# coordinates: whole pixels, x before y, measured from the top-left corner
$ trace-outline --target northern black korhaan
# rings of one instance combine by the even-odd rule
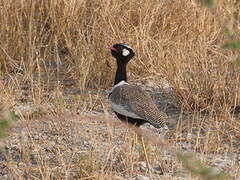
[[[108,98],[110,106],[116,114],[119,119],[139,127],[140,126],[145,123],[149,123],[157,128],[163,128],[161,127],[167,128],[165,121],[168,117],[164,112],[160,111],[149,94],[140,87],[136,85],[132,85],[127,82],[127,75],[126,70],[128,62],[133,58],[135,54],[132,48],[128,44],[119,43],[112,46],[108,47],[111,51],[112,55],[116,60],[117,64],[117,69],[116,71],[114,85],[109,93]]]

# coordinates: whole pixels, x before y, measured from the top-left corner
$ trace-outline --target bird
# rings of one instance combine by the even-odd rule
[[[139,127],[147,122],[156,128],[161,128],[168,129],[166,122],[168,118],[166,114],[158,109],[157,105],[154,102],[149,93],[144,90],[138,85],[130,84],[127,81],[127,66],[129,62],[135,55],[134,49],[127,44],[123,43],[118,43],[111,46],[106,47],[111,50],[111,54],[116,60],[117,68],[115,76],[114,84],[108,95],[108,99],[110,107],[114,111],[116,115],[120,120],[132,125]]]

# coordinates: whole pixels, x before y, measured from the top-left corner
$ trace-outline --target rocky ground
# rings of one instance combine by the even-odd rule
[[[236,179],[240,178],[240,158],[239,143],[236,138],[232,138],[231,143],[222,141],[217,142],[219,137],[214,138],[214,134],[216,130],[212,124],[207,129],[205,125],[212,118],[198,113],[190,115],[182,112],[181,109],[177,108],[171,97],[172,89],[164,83],[160,88],[152,78],[141,82],[135,82],[150,92],[161,110],[165,111],[172,119],[169,123],[170,131],[164,134],[160,134],[156,133],[156,129],[147,124],[138,129],[123,124],[117,119],[109,108],[106,99],[107,91],[101,90],[82,91],[74,86],[73,80],[64,80],[67,84],[65,88],[58,91],[53,91],[49,92],[44,95],[45,101],[38,105],[31,97],[31,91],[27,86],[23,87],[17,91],[18,95],[17,103],[13,107],[14,111],[18,114],[19,118],[16,122],[12,123],[12,127],[9,129],[8,136],[1,141],[0,162],[0,179],[122,179],[140,180],[157,179],[195,179],[195,176],[184,169],[176,154],[180,151],[189,152],[195,152],[197,158],[203,161],[208,165],[214,167],[214,172],[218,172],[222,171],[228,173],[230,179]]]

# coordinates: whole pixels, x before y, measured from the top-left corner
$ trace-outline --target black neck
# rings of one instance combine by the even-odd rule
[[[125,65],[118,65],[117,67],[117,71],[116,72],[114,85],[115,85],[124,80],[125,81],[127,82],[127,78],[126,69],[127,64],[123,64]]]

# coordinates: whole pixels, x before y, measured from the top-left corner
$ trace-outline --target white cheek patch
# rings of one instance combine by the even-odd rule
[[[122,50],[122,55],[124,56],[128,56],[130,54],[129,50],[125,49]]]

